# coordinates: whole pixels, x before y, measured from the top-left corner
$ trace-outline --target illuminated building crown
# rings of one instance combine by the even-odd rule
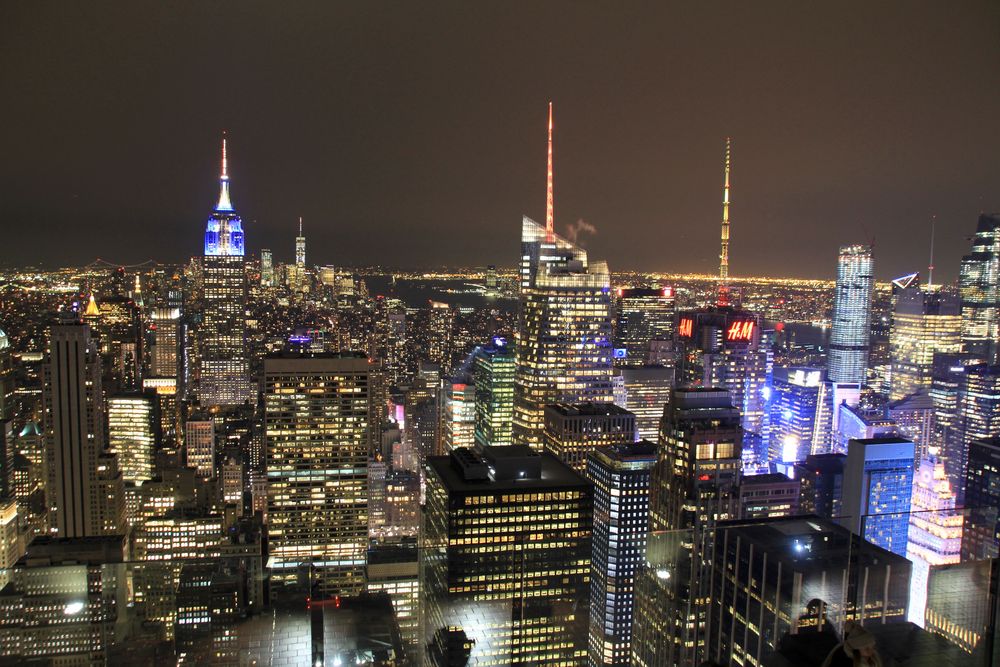
[[[236,213],[230,198],[226,140],[224,135],[222,145],[222,164],[220,180],[220,195],[214,210],[207,223],[205,235],[204,254],[208,256],[244,256],[244,235],[240,218]]]

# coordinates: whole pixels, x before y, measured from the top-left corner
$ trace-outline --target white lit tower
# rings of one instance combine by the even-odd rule
[[[865,384],[866,379],[871,331],[871,302],[874,283],[872,247],[867,245],[849,245],[841,247],[838,258],[837,277],[828,361],[828,379],[835,383]]]
[[[241,220],[231,203],[225,137],[222,146],[222,170],[220,180],[220,196],[206,227],[203,264],[204,305],[201,339],[201,365],[199,398],[203,407],[239,405],[252,398],[246,340],[246,314],[247,288],[244,261],[244,236]]]
[[[910,587],[910,602],[908,610],[908,620],[923,627],[927,596],[928,578],[930,567],[960,562],[964,518],[962,512],[956,509],[956,496],[951,487],[943,462],[939,457],[937,447],[931,447],[928,455],[923,458],[914,475],[906,556],[913,564]]]
[[[585,250],[555,234],[553,210],[552,131],[552,104],[549,108],[546,204],[546,223],[544,227],[527,217],[523,217],[519,317],[516,351],[516,380],[514,402],[514,442],[541,449],[545,404],[556,403],[611,402],[613,398],[612,381],[612,343],[610,273],[605,262],[590,262]]]

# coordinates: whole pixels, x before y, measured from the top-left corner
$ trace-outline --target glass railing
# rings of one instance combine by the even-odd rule
[[[831,520],[813,516],[722,522],[707,530],[672,531],[632,537],[601,532],[553,539],[542,530],[515,542],[491,543],[488,528],[481,542],[466,544],[435,543],[426,533],[421,544],[404,541],[373,546],[366,563],[311,563],[279,568],[257,554],[135,562],[98,541],[77,543],[76,553],[32,550],[16,567],[0,572],[0,664],[108,664],[123,660],[144,664],[301,665],[696,665],[818,665],[841,646],[842,634],[856,624],[866,628],[884,664],[995,665],[998,574],[996,535],[982,531],[958,536],[970,525],[977,532],[989,517],[971,510],[883,515]]]

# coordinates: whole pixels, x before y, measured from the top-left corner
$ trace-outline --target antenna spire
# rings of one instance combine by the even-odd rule
[[[299,216],[299,235],[301,238],[302,234],[302,224],[303,226],[302,218],[303,217]]]
[[[222,148],[222,157],[221,178],[228,181],[227,144],[226,133],[227,132],[223,131]]]
[[[554,209],[553,186],[553,105],[550,100],[548,107],[548,133],[547,156],[547,174],[546,197],[546,224],[547,240],[551,243],[554,233]]]
[[[227,154],[227,143],[226,132],[223,130],[222,147],[221,172],[220,179],[220,193],[218,202],[215,210],[221,212],[230,212],[234,211],[231,201],[229,187],[228,165]]]
[[[928,287],[932,287],[933,283],[934,257],[934,246],[936,222],[936,215],[932,215],[931,225],[930,248],[930,255],[928,269]]]
[[[718,305],[724,306],[729,304],[728,286],[729,268],[729,255],[730,221],[729,217],[730,195],[731,147],[731,137],[727,137],[726,142],[724,170],[724,182],[723,213],[721,229],[721,245],[719,275],[719,284]]]

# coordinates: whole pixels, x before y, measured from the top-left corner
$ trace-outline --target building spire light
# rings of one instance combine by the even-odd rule
[[[554,235],[554,209],[553,186],[553,105],[550,100],[548,107],[548,133],[547,156],[547,174],[546,197],[546,217],[545,221],[546,227],[547,241],[551,243]]]
[[[721,229],[721,244],[718,293],[718,306],[729,306],[728,280],[729,276],[729,255],[730,221],[729,217],[730,195],[731,145],[731,137],[726,137],[724,172],[723,215]]]
[[[230,196],[227,153],[227,145],[226,132],[223,130],[222,147],[221,174],[220,177],[220,193],[218,202],[215,208],[216,211],[225,212],[230,212],[234,211]]]

